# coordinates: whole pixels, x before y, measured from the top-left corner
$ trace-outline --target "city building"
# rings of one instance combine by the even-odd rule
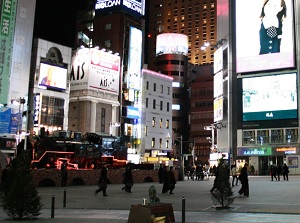
[[[169,158],[173,157],[172,142],[172,88],[173,78],[169,76],[149,70],[143,68],[142,73],[142,94],[141,125],[142,129],[141,144],[141,150],[140,154],[143,154],[141,162],[150,162],[157,163],[162,162],[168,164]]]
[[[52,134],[56,130],[60,131],[68,129],[69,98],[70,90],[70,85],[68,79],[71,68],[72,49],[68,47],[41,39],[35,38],[33,42],[31,61],[30,83],[28,103],[30,112],[27,116],[29,129],[33,131],[38,135]]]
[[[148,26],[146,27],[147,37],[147,48],[148,52],[146,62],[148,64],[148,68],[152,70],[156,70],[156,38],[159,34],[166,33],[176,33],[188,36],[188,55],[187,53],[188,62],[194,64],[209,64],[213,62],[214,47],[206,47],[205,51],[200,48],[206,44],[214,44],[216,36],[216,6],[217,0],[188,0],[184,1],[178,0],[147,0],[147,6]]]
[[[1,30],[0,34],[1,50],[0,71],[1,69],[0,78],[0,104],[5,105],[11,110],[9,111],[16,121],[18,123],[12,123],[10,114],[5,116],[7,120],[3,119],[1,124],[3,133],[11,133],[15,134],[19,130],[27,130],[26,121],[20,114],[21,111],[26,111],[28,103],[28,89],[29,85],[30,63],[32,43],[35,8],[36,0],[13,0],[11,1],[3,1],[0,3],[1,9],[0,13],[1,19]],[[16,105],[11,103],[13,101],[17,102]]]
[[[103,110],[102,116],[96,115],[92,111],[87,111],[86,115],[86,119],[96,123],[94,128],[88,128],[89,131],[99,131],[106,134],[111,133],[111,129],[114,129],[114,134],[123,138],[128,148],[128,154],[137,149],[140,145],[136,143],[141,139],[137,138],[141,135],[140,120],[140,113],[141,103],[140,99],[141,77],[141,70],[143,62],[144,47],[144,17],[145,5],[144,1],[134,1],[130,2],[116,1],[98,1],[94,4],[92,4],[88,10],[78,13],[76,24],[76,46],[78,49],[82,47],[89,48],[97,48],[113,55],[119,55],[121,59],[118,81],[119,85],[118,94],[113,95],[114,99],[110,100],[115,102],[108,107],[107,106],[105,115]],[[112,97],[112,95],[93,89],[89,93],[80,91],[79,94],[93,94],[100,98]],[[74,100],[81,101],[81,95],[74,95]],[[77,126],[79,131],[84,131],[83,127]],[[88,97],[87,103],[91,103],[92,98]],[[71,98],[73,89],[71,85]],[[99,106],[97,100],[95,106]],[[70,129],[75,126],[69,125]]]
[[[223,97],[222,118],[218,117],[217,133],[218,137],[218,150],[223,153],[228,153],[230,163],[242,164],[246,162],[255,169],[257,174],[269,174],[270,165],[282,165],[286,163],[290,168],[290,172],[299,172],[298,160],[300,156],[299,145],[299,105],[298,101],[299,93],[299,75],[300,67],[296,62],[299,58],[299,43],[293,40],[299,39],[299,23],[300,19],[298,11],[300,6],[298,1],[286,0],[283,5],[279,6],[276,19],[279,25],[274,36],[266,36],[267,40],[263,38],[266,28],[263,22],[265,14],[261,14],[261,10],[270,6],[258,1],[222,1],[218,7],[218,40],[223,43],[220,47],[221,51],[215,64],[219,64],[218,69],[214,70],[215,75],[221,75],[222,92],[218,97]],[[251,21],[250,27],[244,28],[245,21]]]

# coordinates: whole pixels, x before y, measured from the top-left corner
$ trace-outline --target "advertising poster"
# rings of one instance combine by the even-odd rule
[[[287,163],[288,167],[293,168],[298,168],[298,157],[296,156],[290,156],[292,157],[287,157]]]
[[[236,0],[236,67],[237,73],[253,72],[258,71],[279,69],[286,68],[291,68],[295,66],[294,55],[293,5],[291,0],[267,0]]]
[[[1,107],[0,110],[0,134],[9,133],[10,133],[11,123],[11,109],[6,107]]]

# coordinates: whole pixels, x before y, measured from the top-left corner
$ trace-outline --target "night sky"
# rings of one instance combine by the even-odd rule
[[[75,30],[76,12],[86,8],[88,0],[36,0],[36,7],[34,27],[34,38],[39,38],[56,43],[70,47],[74,47],[75,43]]]

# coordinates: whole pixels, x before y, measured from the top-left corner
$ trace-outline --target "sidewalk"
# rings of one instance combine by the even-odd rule
[[[174,191],[175,195],[161,194],[162,185],[156,182],[152,183],[135,184],[131,194],[121,190],[122,185],[118,184],[108,185],[108,197],[103,197],[100,193],[95,196],[94,192],[97,186],[74,186],[65,188],[57,187],[38,188],[39,194],[42,198],[42,202],[44,206],[39,217],[35,222],[42,222],[46,223],[51,222],[70,222],[75,223],[80,222],[95,223],[93,222],[110,223],[123,223],[127,222],[130,208],[132,204],[141,204],[144,198],[148,198],[148,190],[151,185],[155,186],[161,201],[165,203],[172,203],[176,222],[182,222],[182,200],[184,196],[186,206],[185,223],[212,222],[300,222],[300,201],[298,195],[300,180],[300,176],[290,176],[290,181],[270,181],[270,177],[256,177],[254,176],[249,178],[250,192],[249,198],[246,197],[236,196],[231,208],[227,210],[215,210],[211,198],[209,191],[213,183],[213,178],[207,181],[195,181],[187,180],[178,182]],[[51,210],[52,196],[55,196],[55,203],[54,218],[51,218]],[[0,215],[0,222],[11,222],[4,219],[8,218],[2,209]],[[63,198],[64,190],[66,190],[66,207],[63,207]],[[233,188],[236,195],[240,186]]]

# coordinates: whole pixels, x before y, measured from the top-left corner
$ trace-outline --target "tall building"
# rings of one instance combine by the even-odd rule
[[[214,48],[207,47],[204,52],[201,48],[206,43],[214,44],[216,33],[216,0],[160,0],[148,0],[147,3],[148,16],[147,43],[148,57],[146,61],[148,64],[149,69],[156,70],[156,36],[162,33],[178,33],[188,35],[188,62],[195,64],[209,64],[213,62],[213,58]]]
[[[85,119],[90,123],[97,122],[83,128],[81,121],[77,126],[68,126],[71,128],[76,128],[80,131],[99,132],[110,135],[112,127],[114,129],[113,134],[124,138],[129,151],[135,151],[140,147],[138,138],[141,134],[140,123],[140,111],[141,103],[139,94],[141,86],[141,71],[143,60],[143,46],[144,20],[143,18],[145,5],[143,0],[127,2],[119,1],[95,1],[88,10],[78,13],[76,24],[76,45],[78,49],[83,48],[92,48],[98,52],[103,51],[121,58],[118,77],[110,79],[107,85],[104,79],[105,86],[99,86],[96,81],[94,87],[89,87],[88,91],[77,90],[71,86],[70,99],[78,109],[79,104],[84,105]],[[114,81],[118,81],[119,85],[118,91],[109,91],[109,85]],[[105,78],[104,71],[100,74]],[[99,62],[104,64],[105,60]],[[96,78],[97,73],[93,74]],[[127,97],[129,95],[134,97]]]
[[[149,68],[173,77],[174,78],[173,91],[173,133],[174,149],[179,155],[179,136],[183,136],[183,152],[188,154],[192,153],[191,142],[195,148],[195,153],[198,157],[205,156],[198,159],[203,163],[207,162],[210,151],[210,146],[209,142],[206,138],[212,135],[202,127],[213,124],[213,86],[212,73],[210,69],[197,68],[197,65],[208,65],[213,63],[214,59],[216,28],[216,0],[201,0],[192,1],[170,0],[152,0],[147,2],[148,10],[147,16],[148,20],[146,44],[148,53],[146,58]],[[187,54],[172,52],[168,54],[161,54],[158,49],[160,36],[167,33],[172,34],[172,33],[181,34],[187,36]],[[177,40],[172,40],[168,42],[177,42]]]

